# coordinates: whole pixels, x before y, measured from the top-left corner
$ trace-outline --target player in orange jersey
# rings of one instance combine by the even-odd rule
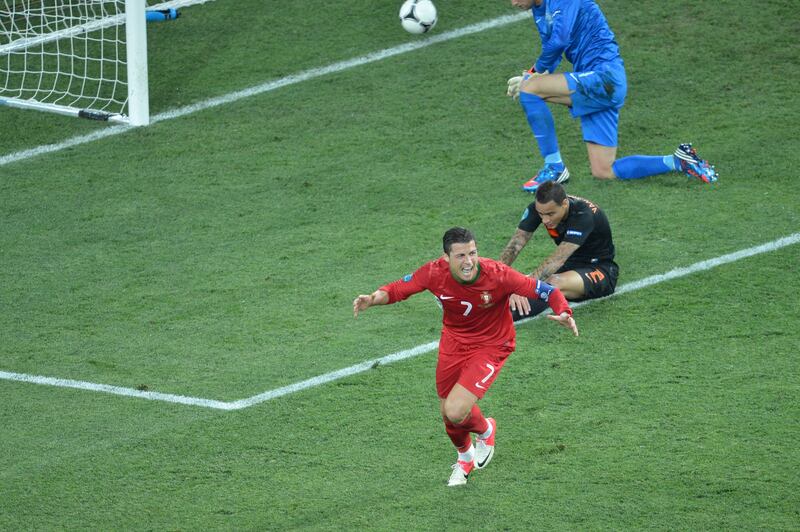
[[[610,225],[605,213],[591,201],[575,196],[568,196],[562,185],[554,182],[548,182],[537,188],[535,201],[526,208],[516,231],[500,255],[500,262],[511,265],[539,226],[543,225],[556,245],[556,250],[537,267],[531,275],[544,280],[561,290],[567,300],[576,301],[598,298],[612,294],[615,290],[619,269],[614,260],[615,252]],[[529,315],[534,315],[545,310],[545,305],[535,299],[514,295],[510,301],[515,321]]]

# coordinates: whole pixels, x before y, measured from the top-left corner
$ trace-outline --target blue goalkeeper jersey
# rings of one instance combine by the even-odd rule
[[[534,66],[537,72],[554,72],[562,60],[562,53],[573,66],[574,70],[579,72],[592,70],[600,63],[612,61],[621,61],[618,44],[601,10],[594,0],[544,0],[540,6],[530,8],[542,41],[542,51]]]

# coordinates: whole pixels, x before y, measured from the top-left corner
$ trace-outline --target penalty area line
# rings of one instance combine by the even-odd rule
[[[232,410],[231,403],[221,401],[155,392],[75,380],[0,371],[0,379],[21,382],[85,390],[158,401],[226,410]]]
[[[0,371],[0,380],[5,380],[79,389],[132,397],[229,411],[238,410],[364,372],[381,365],[386,365],[430,352],[438,348],[438,340],[321,375],[243,399],[230,402],[147,391],[82,381],[55,378]],[[677,268],[663,274],[654,275],[620,286],[614,294],[601,299],[606,299],[707,270],[753,256],[774,251],[800,242],[800,232],[767,243],[695,263],[687,267]],[[595,299],[573,304],[573,308],[584,306],[599,300]],[[537,318],[539,316],[516,322],[520,325]]]

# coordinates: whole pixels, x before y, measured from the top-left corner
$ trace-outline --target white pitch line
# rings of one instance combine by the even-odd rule
[[[444,42],[491,29],[504,26],[529,17],[529,13],[525,12],[496,18],[400,45],[362,56],[334,63],[323,67],[306,70],[292,75],[228,94],[151,116],[151,124],[182,117],[254,96],[330,74],[338,73],[349,69],[368,64]],[[0,167],[34,157],[59,151],[130,131],[133,127],[125,125],[107,127],[87,135],[74,137],[65,141],[20,151],[0,157]]]
[[[229,402],[153,392],[87,382],[38,376],[0,371],[0,379],[80,389],[153,400],[224,410],[238,410],[340,379],[365,372],[379,365],[385,365],[433,351],[438,347],[438,341],[433,341],[416,347],[364,362],[240,400]],[[756,255],[774,251],[800,242],[800,232],[767,243],[696,263],[687,267],[673,269],[667,273],[652,276],[620,286],[609,298],[710,269]],[[573,308],[583,306],[599,300],[590,300],[572,305]],[[517,326],[530,321],[535,317],[517,322]]]
[[[75,380],[55,378],[0,371],[0,379],[61,387],[72,388],[107,393],[144,399],[162,401],[181,404],[206,407],[215,409],[232,410],[231,403],[207,399],[139,390],[135,389]]]
[[[381,358],[367,361],[339,370],[269,391],[241,400],[231,403],[235,409],[245,408],[273,399],[327,383],[339,379],[361,373],[380,365],[384,365],[420,355],[437,349],[439,342],[433,341],[413,348],[388,355]]]

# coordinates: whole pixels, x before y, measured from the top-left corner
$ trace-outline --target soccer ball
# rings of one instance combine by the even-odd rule
[[[406,0],[402,5],[399,12],[399,16],[401,24],[406,31],[415,34],[419,34],[426,33],[434,27],[437,21],[437,11],[435,6],[431,0]]]

